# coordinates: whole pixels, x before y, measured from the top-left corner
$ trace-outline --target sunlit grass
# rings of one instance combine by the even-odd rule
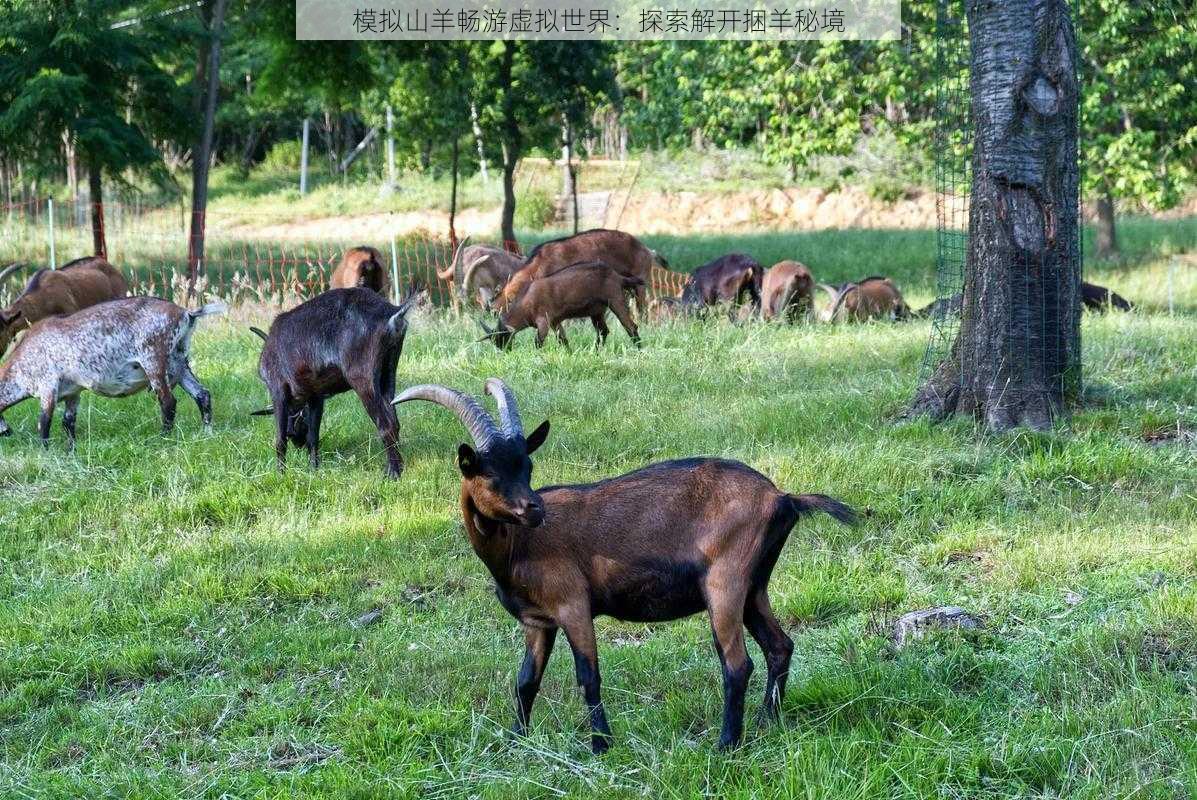
[[[500,374],[516,389],[527,421],[551,418],[554,432],[536,460],[538,482],[587,481],[669,457],[709,453],[744,459],[792,491],[827,491],[869,512],[851,531],[815,519],[796,528],[773,578],[774,607],[798,645],[781,725],[749,728],[747,746],[732,755],[715,754],[721,683],[704,618],[655,627],[600,621],[601,666],[617,747],[601,760],[587,753],[583,714],[564,646],[550,664],[530,739],[512,744],[504,735],[522,642],[462,535],[452,454],[463,433],[452,417],[429,406],[402,408],[403,479],[389,483],[374,430],[350,395],[330,402],[319,472],[294,453],[286,475],[274,472],[269,420],[247,415],[266,400],[255,371],[259,342],[244,326],[267,316],[248,309],[206,325],[195,336],[194,365],[216,398],[216,431],[205,435],[184,398],[176,433],[162,439],[153,398],[83,399],[78,450],[68,456],[58,427],[48,452],[35,445],[35,409],[27,404],[6,415],[16,432],[0,448],[0,795],[160,797],[680,797],[1188,796],[1197,791],[1197,287],[1190,264],[1174,285],[1175,317],[1163,312],[1168,263],[1099,274],[1146,311],[1085,320],[1087,403],[1054,433],[985,436],[968,421],[894,423],[913,390],[927,324],[824,327],[684,322],[646,328],[642,352],[615,331],[606,349],[595,349],[589,329],[573,329],[574,352],[521,339],[509,354],[475,341],[472,323],[426,314],[415,319],[399,371],[400,385],[434,380],[480,393],[484,377]],[[885,624],[903,610],[945,603],[964,605],[987,621],[979,636],[935,638],[894,655],[883,640]],[[788,241],[720,239],[675,245],[695,257],[734,246],[788,253]],[[915,292],[930,292],[930,274],[916,271],[915,242],[886,249]],[[854,266],[830,234],[819,242],[831,275]],[[378,607],[382,622],[360,629],[352,621]],[[863,248],[861,272],[877,271],[878,256]],[[759,704],[764,669],[757,669],[750,704]]]

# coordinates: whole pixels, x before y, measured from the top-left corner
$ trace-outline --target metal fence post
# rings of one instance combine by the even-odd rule
[[[397,237],[392,237],[392,263],[391,267],[392,271],[392,284],[393,302],[398,303],[400,295],[400,289],[398,276],[397,255]]]
[[[55,235],[54,226],[54,216],[53,201],[52,198],[47,200],[48,206],[48,210],[50,265],[51,269],[56,269]]]

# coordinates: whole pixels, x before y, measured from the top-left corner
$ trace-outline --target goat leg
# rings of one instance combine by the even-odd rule
[[[588,707],[592,734],[591,745],[592,752],[596,754],[605,753],[611,745],[612,737],[601,698],[601,681],[597,656],[597,646],[592,619],[587,611],[569,622],[561,621],[574,657],[576,678]]]
[[[765,656],[767,667],[767,678],[764,702],[761,713],[761,721],[773,721],[780,715],[780,703],[784,696],[788,673],[794,647],[793,642],[785,632],[772,610],[766,589],[762,587],[751,595],[745,606],[745,625]]]
[[[163,426],[162,433],[166,435],[173,431],[177,407],[177,402],[173,394],[171,385],[167,378],[165,366],[161,365],[145,364],[144,368],[151,387],[159,403]]]
[[[184,362],[180,377],[180,384],[186,393],[195,401],[200,413],[203,426],[207,429],[211,430],[212,414],[211,399],[210,394],[194,374],[188,362]]]
[[[44,395],[40,398],[39,435],[43,447],[48,448],[54,410],[56,402],[56,398],[55,393],[51,392]]]
[[[558,631],[557,627],[543,628],[524,625],[526,651],[516,684],[516,706],[517,717],[513,732],[520,737],[526,735],[535,698],[539,690],[544,669],[552,651]]]
[[[721,663],[724,689],[724,706],[722,726],[718,747],[722,750],[731,750],[739,744],[742,736],[745,695],[749,678],[753,670],[753,664],[747,652],[744,640],[744,599],[730,596],[730,592],[720,588],[708,593],[708,604],[715,649]]]
[[[597,342],[600,346],[605,344],[609,331],[604,319],[605,313],[591,316],[591,322],[597,333]]]
[[[275,449],[277,470],[281,473],[285,471],[288,440],[289,416],[290,412],[289,399],[286,392],[274,392],[271,397],[276,425],[276,432]]]
[[[632,318],[630,310],[622,295],[615,297],[615,302],[608,304],[611,310],[637,348],[641,347],[641,342],[636,322]]]
[[[62,419],[62,424],[67,436],[67,452],[74,451],[76,440],[76,425],[77,413],[79,402],[79,396],[78,394],[68,397],[64,401],[64,411]]]
[[[319,444],[320,429],[324,407],[324,397],[313,397],[308,403],[306,409],[307,422],[306,441],[306,447],[308,451],[310,468],[318,469],[320,465]]]

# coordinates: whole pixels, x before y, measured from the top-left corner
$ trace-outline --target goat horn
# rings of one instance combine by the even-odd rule
[[[28,266],[22,262],[14,262],[3,269],[0,273],[0,285],[13,274]]]
[[[449,265],[444,271],[437,271],[438,278],[445,281],[455,280],[460,257],[464,249],[468,244],[470,237],[468,234],[459,244]]]
[[[496,401],[498,408],[499,420],[509,439],[523,438],[524,432],[522,422],[514,395],[508,386],[499,378],[490,378],[486,381],[485,389]]]
[[[435,384],[425,384],[409,387],[393,399],[392,405],[418,399],[436,403],[454,412],[473,438],[476,446],[479,450],[487,450],[498,440],[504,438],[485,409],[472,397],[454,389]]]
[[[249,330],[258,336],[264,341],[267,341],[269,335],[264,331],[254,326],[249,326]]]

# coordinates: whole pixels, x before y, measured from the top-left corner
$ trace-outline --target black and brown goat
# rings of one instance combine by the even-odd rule
[[[124,277],[109,263],[100,257],[86,257],[72,261],[57,269],[40,268],[32,275],[19,295],[7,308],[0,309],[0,355],[4,354],[17,334],[42,319],[58,315],[68,315],[95,304],[125,297],[128,292],[128,285]],[[15,263],[6,268],[0,275],[0,284],[24,266]]]
[[[523,626],[527,649],[517,682],[517,733],[525,733],[544,669],[559,630],[563,630],[573,653],[576,675],[589,708],[593,751],[604,752],[612,740],[601,698],[594,618],[600,614],[635,622],[662,622],[707,610],[723,672],[724,706],[720,748],[735,747],[742,735],[745,690],[753,667],[745,646],[745,626],[764,652],[767,666],[764,715],[778,715],[794,645],[770,608],[768,581],[792,527],[806,513],[820,510],[847,524],[855,518],[850,507],[823,495],[792,495],[779,490],[768,478],[740,462],[710,458],[661,462],[621,476],[590,484],[531,488],[532,454],[546,440],[550,424],[546,421],[525,437],[514,397],[503,381],[492,378],[485,385],[498,404],[498,425],[474,398],[444,386],[426,385],[407,388],[394,403],[419,399],[437,403],[453,411],[471,434],[474,445],[459,444],[456,460],[462,476],[460,504],[471,546],[493,576],[500,602]]]
[[[386,299],[390,297],[391,283],[382,254],[375,248],[367,246],[358,246],[345,251],[339,264],[332,274],[330,281],[330,289],[359,287],[371,289]]]
[[[718,258],[694,270],[688,278],[681,293],[681,305],[691,309],[698,309],[724,303],[742,303],[746,295],[750,299],[753,309],[760,309],[763,277],[763,269],[757,261],[746,254],[732,253]]]
[[[76,414],[81,392],[86,389],[107,397],[126,397],[149,387],[158,399],[165,433],[173,428],[176,410],[173,388],[179,384],[197,403],[205,427],[211,426],[211,396],[192,372],[189,361],[190,339],[199,318],[225,311],[223,303],[212,303],[192,312],[163,299],[139,297],[115,300],[90,306],[69,316],[56,316],[39,321],[26,333],[0,370],[0,412],[30,397],[40,400],[39,431],[43,444],[48,443],[54,407],[60,402],[64,405],[63,424],[70,448],[74,446]],[[0,436],[11,432],[0,416]]]
[[[536,346],[542,346],[550,330],[554,331],[562,344],[569,346],[561,324],[568,319],[590,319],[597,333],[600,344],[604,342],[609,332],[605,319],[608,309],[612,311],[634,343],[640,347],[640,337],[626,300],[625,292],[643,286],[638,278],[629,277],[597,260],[575,264],[535,281],[500,315],[498,324],[493,331],[482,324],[489,336],[500,349],[508,347],[516,333],[526,328],[536,327]]]
[[[398,447],[398,424],[390,400],[394,396],[397,366],[407,329],[406,316],[420,293],[413,291],[396,307],[368,288],[332,289],[275,318],[268,334],[252,329],[266,341],[260,356],[259,374],[270,395],[272,406],[253,414],[274,416],[276,423],[275,453],[279,470],[284,470],[288,439],[298,448],[307,448],[311,467],[319,467],[319,433],[326,398],[351,390],[355,392],[377,428],[386,450],[388,476],[399,477],[403,466]]]

